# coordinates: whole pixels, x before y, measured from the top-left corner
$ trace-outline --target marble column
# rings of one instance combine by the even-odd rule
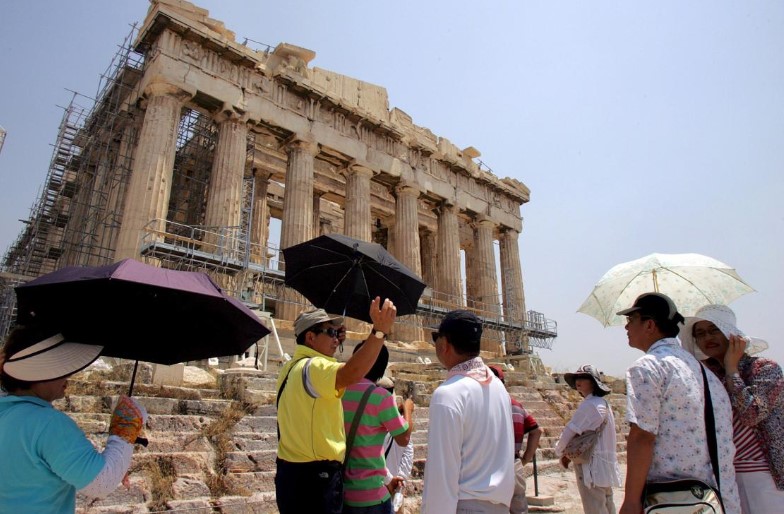
[[[434,297],[443,307],[451,310],[462,306],[460,247],[458,225],[457,208],[453,205],[442,203],[437,210],[438,219],[437,246],[436,287],[437,292]]]
[[[397,257],[397,253],[396,234],[397,236],[396,222],[395,218],[388,218],[383,221],[383,223],[386,228],[387,239],[386,240],[385,247],[390,254]]]
[[[371,241],[372,233],[371,229],[370,190],[370,181],[374,172],[368,168],[357,165],[350,165],[346,171],[346,190],[344,234],[363,241]]]
[[[504,318],[507,323],[519,324],[524,326],[526,314],[526,310],[521,263],[518,244],[519,234],[515,229],[506,228],[501,230],[500,243],[500,261]],[[509,342],[521,341],[523,350],[528,350],[528,339],[527,334],[523,329],[507,333],[507,350],[516,349],[510,347]]]
[[[320,208],[322,193],[318,192],[313,195],[313,238],[320,236],[322,234],[321,229],[320,212]]]
[[[150,241],[163,239],[170,195],[177,136],[183,102],[189,94],[170,84],[155,83],[148,86],[145,92],[147,104],[144,120],[136,149],[131,178],[122,223],[118,237],[115,260],[127,258],[139,258],[141,241],[145,229],[152,220],[159,220],[155,225],[149,227],[155,232]]]
[[[470,310],[476,308],[479,301],[478,297],[480,294],[477,288],[478,280],[477,276],[476,253],[476,238],[474,232],[470,245],[464,248],[465,285],[466,305]]]
[[[372,241],[370,198],[370,184],[373,173],[371,169],[358,165],[350,165],[345,169],[346,185],[346,191],[344,225],[344,234],[359,240],[368,242]],[[366,323],[354,320],[347,320],[346,325],[348,330],[361,333],[369,331],[370,325]],[[395,338],[394,334],[389,338]]]
[[[435,289],[436,281],[436,258],[437,254],[436,247],[436,238],[434,233],[428,229],[422,229],[419,234],[420,240],[421,263],[422,279],[429,288]]]
[[[100,245],[108,247],[110,252],[116,252],[116,247],[121,224],[121,218],[126,202],[126,195],[130,181],[135,141],[138,128],[138,124],[129,122],[123,129],[122,136],[114,165],[114,179],[110,186],[109,195],[107,205],[108,218],[100,238]]]
[[[313,211],[314,169],[314,159],[318,152],[318,146],[315,142],[300,139],[292,141],[287,147],[288,158],[281,227],[280,247],[283,249],[311,239],[313,234]],[[294,320],[299,312],[307,307],[307,301],[300,295],[293,290],[286,289],[285,301],[279,302],[276,317],[287,320]]]
[[[233,116],[226,119],[221,119],[218,125],[219,133],[210,175],[204,224],[207,228],[204,238],[203,251],[231,256],[237,251],[240,240],[239,227],[241,220],[243,197],[243,181],[247,148],[248,127],[244,120]]]
[[[485,217],[480,217],[474,222],[475,236],[475,258],[473,264],[476,281],[475,293],[477,302],[475,308],[479,316],[491,320],[500,320],[500,305],[498,296],[497,275],[494,249],[493,245],[495,222]],[[482,342],[482,350],[500,352],[501,349],[498,344],[501,340],[500,334],[496,331],[489,332]]]
[[[418,211],[418,199],[421,191],[415,186],[407,183],[400,183],[394,191],[396,197],[395,216],[395,221],[393,229],[394,251],[393,255],[403,264],[421,278],[421,268]],[[419,317],[415,315],[400,316],[400,322],[396,324],[397,339],[405,341],[423,340],[423,332],[420,326]]]
[[[261,171],[254,169],[254,196],[252,210],[251,242],[252,246],[251,255],[251,262],[267,266],[267,258],[269,231],[269,220],[268,199],[267,194],[268,190],[270,173]]]

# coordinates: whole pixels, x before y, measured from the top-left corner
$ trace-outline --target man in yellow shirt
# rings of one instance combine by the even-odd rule
[[[347,386],[357,382],[368,372],[377,359],[380,350],[395,321],[396,309],[392,301],[376,298],[371,302],[370,311],[373,327],[363,346],[344,363],[338,362],[333,356],[339,344],[339,329],[343,322],[343,317],[329,315],[322,308],[304,312],[297,317],[294,325],[297,347],[293,358],[282,367],[278,382],[278,411],[279,437],[276,480],[276,504],[281,514],[321,513],[328,514],[341,514],[343,496],[342,465],[345,455],[345,434],[341,399]]]

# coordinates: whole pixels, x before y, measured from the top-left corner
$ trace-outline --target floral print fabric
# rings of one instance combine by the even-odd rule
[[[716,486],[707,444],[704,414],[704,398],[701,365],[694,356],[681,348],[676,338],[666,338],[658,341],[627,370],[627,421],[656,436],[653,459],[648,474],[648,481],[688,478],[696,478]],[[733,442],[732,410],[729,398],[722,384],[713,373],[707,372],[715,419],[722,496],[727,514],[741,512],[733,464],[735,449]]]

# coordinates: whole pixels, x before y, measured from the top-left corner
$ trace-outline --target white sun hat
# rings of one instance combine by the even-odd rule
[[[51,380],[65,377],[84,369],[98,358],[104,346],[90,345],[70,342],[61,334],[56,334],[15,353],[7,357],[3,364],[3,371],[10,377],[27,382],[35,382]]]
[[[693,317],[686,317],[685,322],[681,328],[678,336],[681,341],[683,348],[695,355],[698,359],[703,360],[707,358],[700,350],[695,341],[693,335],[693,328],[694,324],[700,321],[708,321],[714,324],[723,334],[728,340],[731,335],[737,335],[743,338],[747,341],[746,351],[750,356],[766,350],[769,346],[767,342],[758,338],[746,336],[736,325],[736,317],[733,311],[725,305],[714,304],[705,306],[699,309]]]

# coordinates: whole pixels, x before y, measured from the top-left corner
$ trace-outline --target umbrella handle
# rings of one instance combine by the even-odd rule
[[[130,382],[128,394],[129,395],[126,396],[131,397],[133,392],[133,388],[138,367],[138,360],[135,362]]]
[[[134,368],[133,370],[129,388],[128,397],[131,397],[133,392],[133,388],[138,367],[138,360],[134,363]],[[147,438],[141,437],[137,437],[134,444],[139,444],[147,448],[149,442]]]

